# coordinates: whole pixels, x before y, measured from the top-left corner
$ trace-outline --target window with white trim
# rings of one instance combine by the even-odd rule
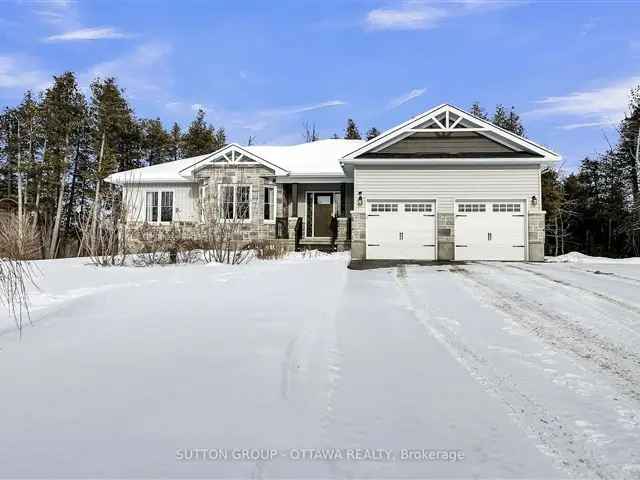
[[[494,203],[492,207],[494,213],[495,212],[521,212],[521,204],[519,203]]]
[[[145,211],[145,221],[150,223],[167,222],[173,222],[173,191],[147,191],[145,197],[146,206]]]
[[[199,196],[200,210],[201,222],[204,223],[207,217],[207,209],[209,205],[209,183],[202,183],[199,188]]]
[[[465,213],[482,212],[486,212],[486,204],[482,203],[458,203],[458,212]]]
[[[251,220],[251,186],[247,185],[220,185],[220,205],[222,218],[228,220]]]
[[[263,210],[264,214],[264,221],[275,221],[276,207],[276,203],[275,199],[276,195],[275,186],[266,186],[264,189],[264,206]]]
[[[374,203],[372,204],[371,205],[371,212],[377,213],[386,212],[397,212],[398,210],[398,204],[394,203]]]
[[[407,212],[432,212],[432,208],[433,208],[431,203],[408,203],[404,204],[404,211]]]

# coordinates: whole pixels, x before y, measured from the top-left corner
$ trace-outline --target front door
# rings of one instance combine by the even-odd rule
[[[313,224],[313,237],[331,237],[331,222],[333,214],[333,199],[334,195],[331,193],[315,193],[314,197]]]

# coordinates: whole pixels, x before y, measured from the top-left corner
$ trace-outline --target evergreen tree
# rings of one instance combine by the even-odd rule
[[[183,136],[182,141],[183,153],[185,157],[189,157],[211,153],[223,147],[226,143],[226,137],[224,129],[215,130],[213,126],[206,123],[205,118],[206,112],[200,108],[197,113],[195,118],[190,125],[187,133]]]
[[[488,117],[486,113],[482,107],[480,106],[479,102],[475,101],[472,105],[470,109],[470,113],[474,116],[481,119],[486,120],[488,120]]]
[[[175,121],[169,133],[168,146],[168,155],[170,161],[174,161],[179,159],[183,157],[182,139],[182,135],[180,127]]]
[[[497,104],[495,112],[492,121],[493,124],[520,136],[524,136],[524,129],[521,123],[519,116],[515,111],[514,107],[507,113],[506,109],[501,104]]]
[[[172,160],[171,155],[171,136],[165,131],[159,118],[154,119],[144,119],[140,120],[140,126],[142,134],[142,154],[144,162],[148,165],[154,165],[166,162]]]
[[[372,139],[380,135],[380,132],[374,127],[373,127],[367,131],[366,135],[366,139],[367,141]]]
[[[353,119],[349,118],[347,121],[347,125],[345,131],[344,139],[361,139],[361,137],[358,129]]]
[[[53,85],[45,92],[42,105],[46,134],[47,150],[43,153],[45,160],[44,173],[48,182],[47,191],[52,209],[47,213],[50,220],[46,223],[51,227],[46,255],[50,258],[56,258],[58,251],[61,225],[64,208],[64,198],[70,166],[76,161],[77,151],[82,141],[81,137],[86,131],[85,126],[87,119],[87,108],[86,101],[77,84],[75,76],[72,72],[67,72],[55,78]]]

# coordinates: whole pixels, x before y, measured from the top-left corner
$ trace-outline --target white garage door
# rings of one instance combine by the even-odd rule
[[[435,236],[435,201],[413,200],[411,201],[369,201],[367,207],[366,235],[367,239],[367,259],[401,259],[432,260],[436,259]]]
[[[524,202],[515,201],[457,201],[455,207],[456,212],[455,225],[455,260],[525,260],[525,221]]]

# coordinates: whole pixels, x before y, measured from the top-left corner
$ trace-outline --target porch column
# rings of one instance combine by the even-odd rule
[[[291,183],[291,203],[292,201],[291,217],[298,217],[298,185],[297,183],[293,183],[292,185]]]

